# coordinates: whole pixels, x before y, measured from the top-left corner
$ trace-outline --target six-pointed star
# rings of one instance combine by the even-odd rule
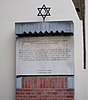
[[[49,7],[45,7],[47,6],[43,5],[42,8],[38,8],[39,14],[38,12],[38,16],[42,16],[43,20],[44,21],[46,17],[46,16],[50,16],[50,13],[49,12],[51,8]]]

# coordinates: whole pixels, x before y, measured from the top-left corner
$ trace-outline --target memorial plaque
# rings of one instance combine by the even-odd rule
[[[73,61],[74,56],[73,51],[74,53],[74,44],[73,37],[71,36],[66,37],[60,36],[51,36],[49,37],[22,37],[17,39],[16,44],[16,74],[19,75],[69,75],[73,74],[73,69],[74,59]]]

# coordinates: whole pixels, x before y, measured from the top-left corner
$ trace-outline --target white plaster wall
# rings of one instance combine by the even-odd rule
[[[86,1],[85,4],[86,8],[85,6],[85,21],[86,27],[85,25],[86,29],[86,41],[87,53],[86,51],[87,55],[87,70],[88,68],[88,34],[87,36],[88,32],[88,0],[84,0]]]
[[[75,47],[74,46],[75,52],[74,68],[75,78],[75,100],[87,100],[88,98],[88,94],[87,96],[88,90],[88,80],[87,76],[88,74],[88,70],[83,70],[82,53],[82,24],[78,17],[73,4],[71,0],[33,0],[0,0],[0,100],[15,100],[15,70],[16,66],[15,61],[15,44],[16,40],[15,31],[15,22],[26,22],[42,21],[42,19],[41,17],[37,17],[37,12],[38,14],[37,8],[42,6],[44,4],[47,6],[51,7],[51,17],[47,17],[46,20],[49,21],[69,20],[73,20],[74,22],[75,27],[74,33],[75,33],[74,37],[74,41]],[[86,31],[88,32],[87,29]],[[88,66],[88,61],[87,63]],[[88,56],[87,59],[88,60]],[[88,2],[87,3],[88,5]],[[87,15],[88,17],[88,14]],[[88,36],[87,37],[88,39]]]
[[[85,81],[84,79],[85,88],[84,86],[85,90],[84,92],[86,97],[87,94],[87,100],[88,98],[88,0],[85,0],[85,22],[86,34],[86,56],[87,60],[86,58],[86,64],[87,70],[85,70],[85,74],[83,75],[85,75],[84,77]],[[85,85],[85,83],[86,83],[86,84]]]

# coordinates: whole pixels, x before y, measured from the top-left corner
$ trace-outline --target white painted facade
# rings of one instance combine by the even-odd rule
[[[15,100],[15,81],[16,71],[15,73],[16,67],[16,49],[15,45],[16,41],[15,28],[15,22],[33,22],[42,21],[42,18],[37,16],[38,12],[37,8],[42,6],[44,4],[47,6],[51,7],[51,12],[50,10],[51,16],[52,17],[48,17],[47,16],[46,21],[55,21],[72,20],[74,23],[74,63],[75,87],[75,100],[87,100],[88,98],[88,77],[87,79],[88,71],[88,52],[87,55],[87,69],[84,70],[83,67],[83,45],[82,41],[83,43],[82,35],[83,37],[82,28],[82,21],[80,21],[76,12],[74,6],[73,2],[70,0],[35,0],[37,1],[29,0],[10,0],[6,1],[4,0],[0,0],[0,100]],[[87,21],[88,15],[88,1],[86,0],[86,11],[85,9],[86,15],[86,43],[88,43],[88,38],[87,34],[88,30],[87,28],[88,20]],[[88,51],[88,44],[86,44],[87,48],[86,51]]]

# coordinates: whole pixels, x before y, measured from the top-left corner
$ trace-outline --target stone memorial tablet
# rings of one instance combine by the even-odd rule
[[[16,74],[19,75],[69,75],[73,74],[73,73],[74,59],[73,61],[74,56],[73,51],[74,53],[74,44],[73,37],[71,36],[64,37],[62,36],[51,36],[49,37],[22,37],[17,39],[16,44]]]

